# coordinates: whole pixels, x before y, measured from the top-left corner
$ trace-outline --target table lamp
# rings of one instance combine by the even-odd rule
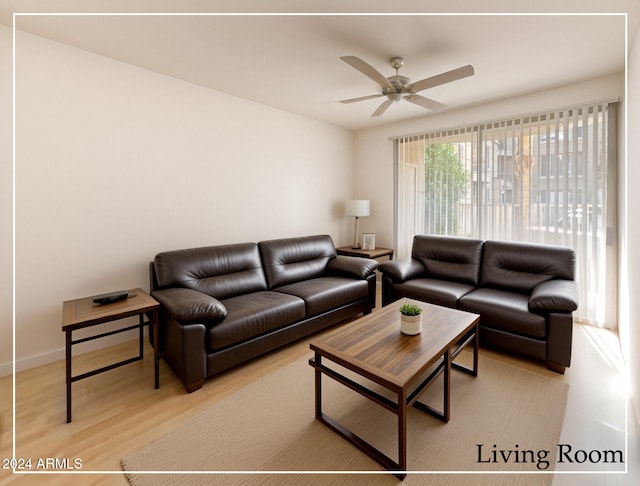
[[[358,221],[359,217],[368,216],[370,215],[370,207],[369,200],[347,200],[345,206],[345,215],[348,217],[355,217],[355,224],[353,249],[358,249],[361,247],[358,236]]]

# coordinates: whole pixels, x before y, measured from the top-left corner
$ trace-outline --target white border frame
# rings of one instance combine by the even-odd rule
[[[16,278],[15,266],[16,256],[16,135],[16,18],[20,16],[190,16],[329,16],[400,16],[404,15],[427,16],[526,16],[530,15],[573,16],[624,16],[625,26],[625,158],[628,152],[628,108],[627,104],[628,68],[628,13],[616,12],[611,13],[595,12],[546,13],[542,12],[528,13],[475,13],[471,12],[445,13],[398,12],[376,13],[370,12],[336,13],[327,12],[313,13],[288,13],[284,12],[266,13],[205,13],[201,12],[191,13],[170,13],[152,12],[146,13],[124,12],[57,13],[47,12],[34,12],[26,13],[14,12],[12,28],[12,177],[12,332],[12,384],[13,390],[12,443],[12,455],[16,459],[16,292],[15,288]],[[71,471],[24,471],[13,469],[13,473],[32,474],[65,474],[69,475],[90,474],[218,474],[319,474],[340,475],[379,474],[390,475],[389,471],[206,471]],[[499,474],[533,475],[542,474],[592,474],[603,475],[628,473],[628,423],[629,391],[627,387],[625,405],[625,454],[626,458],[624,471],[407,471],[407,474],[418,474],[441,475],[464,474],[472,475]]]

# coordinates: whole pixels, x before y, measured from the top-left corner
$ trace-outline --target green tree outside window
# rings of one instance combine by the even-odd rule
[[[459,205],[467,190],[468,176],[453,144],[427,144],[425,148],[425,233],[430,234],[443,234],[456,235],[460,234],[458,222]]]

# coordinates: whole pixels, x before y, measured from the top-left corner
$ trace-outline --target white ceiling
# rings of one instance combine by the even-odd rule
[[[428,115],[429,111],[407,102],[395,103],[382,117],[369,117],[383,99],[375,99],[353,104],[341,104],[338,100],[377,93],[379,89],[374,82],[340,60],[340,56],[355,54],[387,76],[394,74],[388,59],[393,56],[405,57],[405,65],[399,72],[414,81],[469,64],[476,68],[473,76],[420,93],[445,104],[452,109],[566,84],[623,71],[625,66],[625,15],[538,15],[418,14],[404,15],[389,13],[376,15],[313,15],[305,14],[251,15],[16,15],[16,28],[40,35],[128,63],[277,108],[355,130],[389,122]],[[0,21],[12,25],[11,12],[52,12],[51,7],[61,2],[28,1],[31,10],[20,10],[21,2],[2,6]],[[107,12],[99,5],[114,7],[114,2],[90,2],[93,9],[87,10],[85,1],[66,1],[64,12],[82,11]],[[176,12],[175,7],[161,12]]]

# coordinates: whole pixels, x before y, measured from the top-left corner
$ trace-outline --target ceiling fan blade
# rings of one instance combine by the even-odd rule
[[[343,100],[339,101],[342,103],[350,103],[362,101],[366,100],[380,97],[385,96],[382,94],[374,94],[376,95],[371,95],[355,98]]]
[[[395,88],[387,78],[370,65],[364,61],[355,56],[343,56],[339,58],[377,83],[382,87],[387,89],[394,90]]]
[[[456,69],[409,84],[407,88],[409,92],[414,93],[430,88],[444,84],[470,76],[474,74],[474,69],[472,65],[468,65]]]
[[[379,116],[383,114],[393,102],[393,100],[389,99],[387,99],[375,110],[371,116],[373,117],[375,116]]]
[[[415,94],[411,94],[403,98],[410,102],[432,111],[437,111],[445,109],[446,105],[420,95]]]

